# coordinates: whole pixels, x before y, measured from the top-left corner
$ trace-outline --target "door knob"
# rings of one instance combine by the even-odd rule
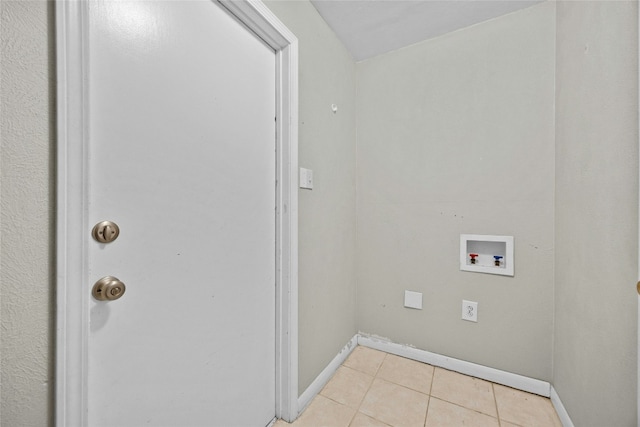
[[[124,294],[126,289],[125,284],[115,277],[111,276],[106,276],[97,281],[94,285],[92,290],[92,294],[95,299],[101,301],[109,301],[119,299]]]
[[[119,233],[119,228],[117,224],[111,221],[101,221],[94,226],[92,230],[92,235],[95,240],[101,243],[109,243],[113,241],[118,237]]]

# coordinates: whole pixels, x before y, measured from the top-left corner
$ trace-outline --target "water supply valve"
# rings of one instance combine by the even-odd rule
[[[501,256],[496,256],[498,255],[494,256],[495,264],[495,266],[500,266],[501,260],[502,259],[505,257]]]
[[[476,257],[478,257],[478,254],[472,253],[469,254],[470,258],[471,264],[475,264],[476,262]]]

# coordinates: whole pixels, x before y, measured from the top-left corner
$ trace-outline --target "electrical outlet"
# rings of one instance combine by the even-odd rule
[[[477,322],[478,308],[478,303],[472,301],[462,300],[462,320],[472,321],[473,322]]]

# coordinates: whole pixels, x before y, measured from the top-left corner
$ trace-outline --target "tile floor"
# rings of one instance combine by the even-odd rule
[[[414,426],[439,427],[453,426],[494,427],[510,427],[519,426],[562,427],[549,399],[443,369],[362,346],[358,346],[300,417],[292,425],[279,419],[274,427],[294,426],[299,427],[379,427],[410,427]]]

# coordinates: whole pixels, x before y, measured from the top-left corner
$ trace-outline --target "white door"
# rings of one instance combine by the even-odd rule
[[[275,181],[276,160],[275,113],[275,52],[214,2],[210,1],[88,1],[89,24],[88,119],[88,226],[107,219],[116,222],[121,234],[112,243],[100,244],[87,234],[88,274],[91,283],[105,276],[115,276],[126,284],[126,292],[116,301],[89,301],[88,382],[88,424],[92,426],[265,426],[275,415]]]

